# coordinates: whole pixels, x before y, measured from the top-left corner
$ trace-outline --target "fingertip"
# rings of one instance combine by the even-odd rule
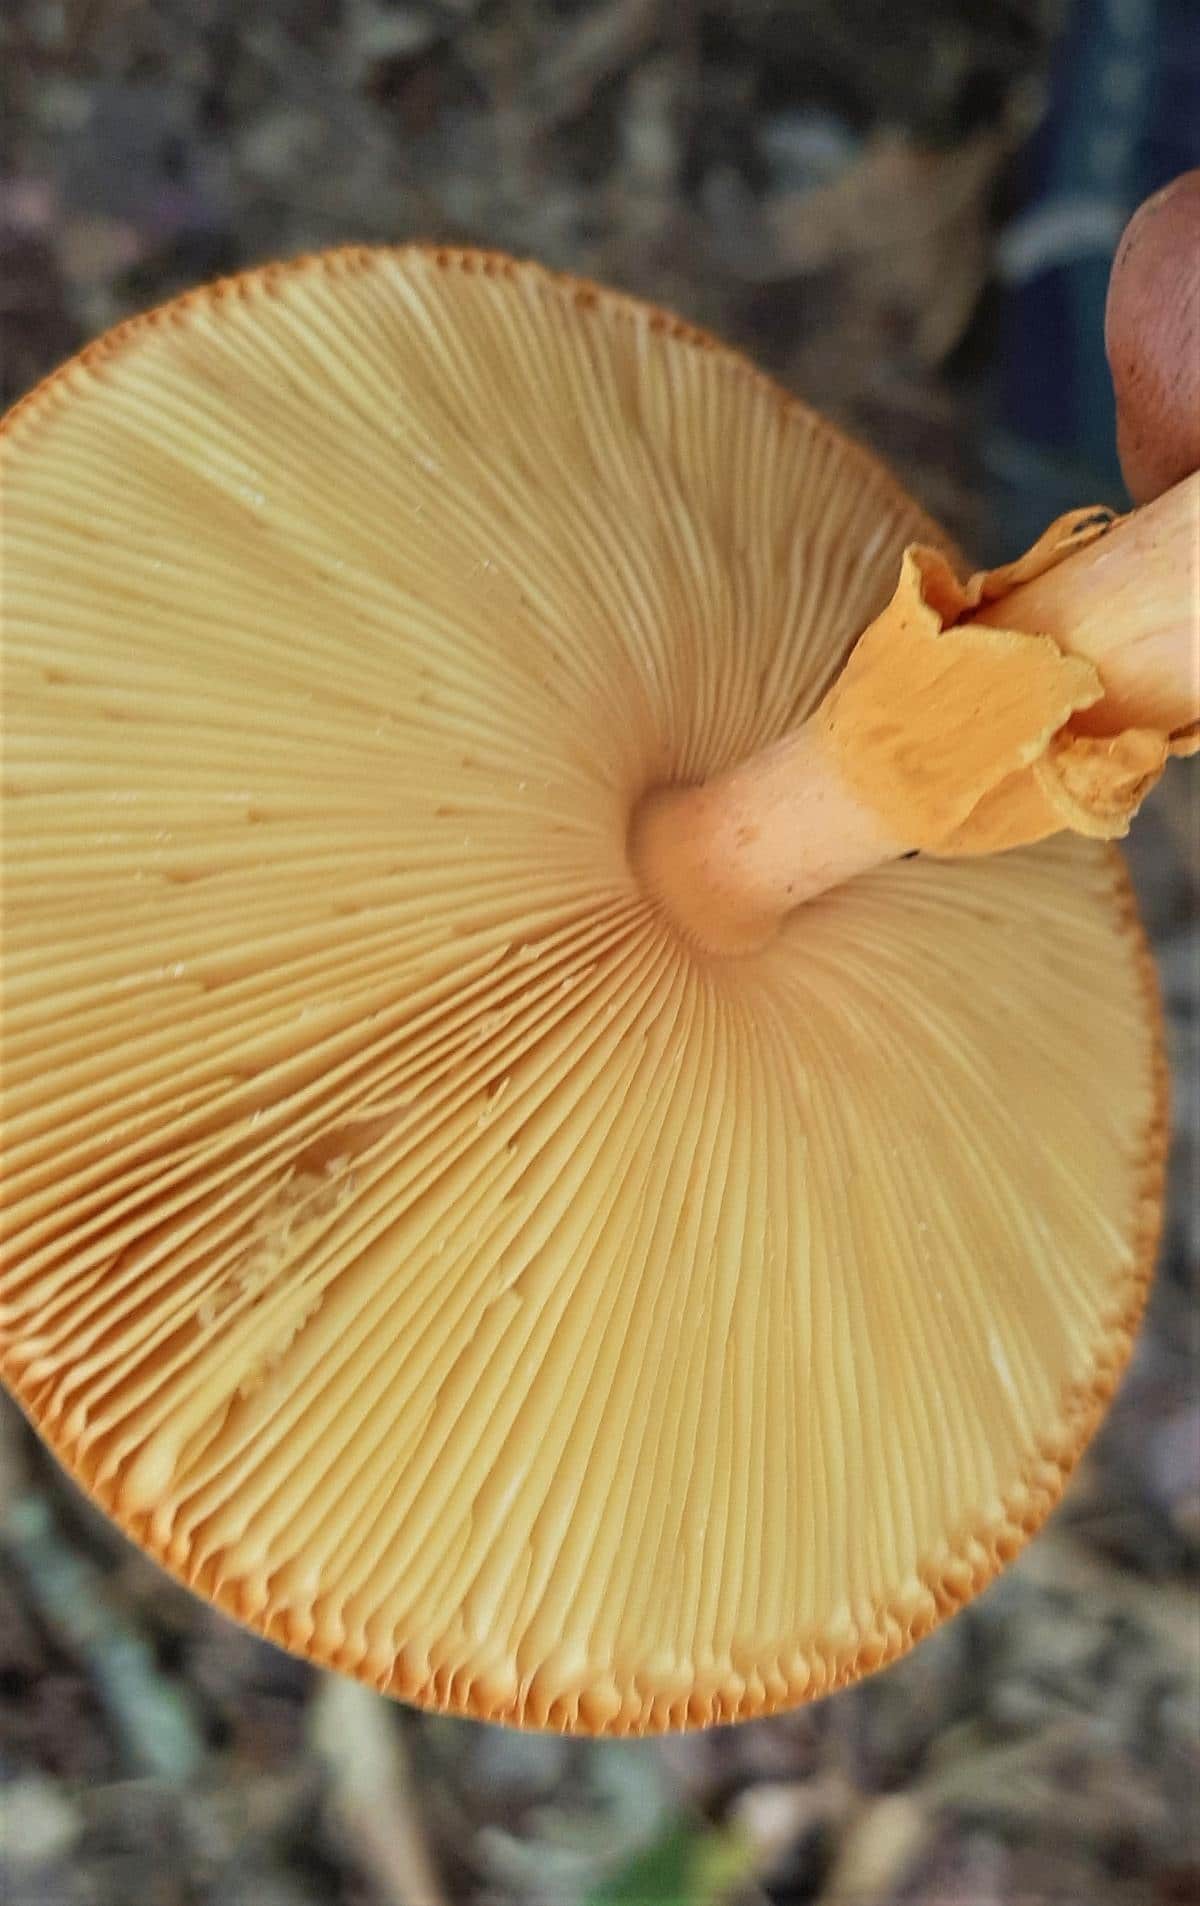
[[[1105,341],[1116,396],[1118,450],[1127,487],[1136,502],[1147,502],[1200,467],[1200,168],[1181,175],[1147,199],[1135,213],[1120,238],[1111,274],[1105,316]]]

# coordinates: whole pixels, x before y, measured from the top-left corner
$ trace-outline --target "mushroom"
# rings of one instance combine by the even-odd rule
[[[1072,722],[1104,695],[1095,662],[983,616],[1013,576],[961,582],[944,537],[878,464],[725,347],[637,302],[490,255],[418,249],[342,251],[220,283],[116,329],[20,403],[5,422],[4,1160],[0,1371],[69,1474],[163,1567],[271,1640],[419,1704],[531,1725],[620,1734],[759,1715],[826,1692],[897,1656],[991,1580],[1052,1509],[1126,1362],[1156,1249],[1165,1144],[1164,1064],[1154,976],[1119,857],[1108,843],[1135,801],[1055,783],[1046,757],[1089,750]],[[798,733],[826,750],[812,798],[877,835],[859,878],[729,902],[702,855],[683,898],[666,890],[706,794]],[[921,728],[932,822],[903,735],[882,747],[899,786],[881,796],[862,737],[892,696]],[[1071,525],[1019,573],[1091,575]],[[1050,834],[1011,852],[951,859],[985,803],[983,848]],[[937,695],[979,740],[938,754]],[[937,643],[968,661],[907,692]],[[753,857],[754,803],[731,850]]]

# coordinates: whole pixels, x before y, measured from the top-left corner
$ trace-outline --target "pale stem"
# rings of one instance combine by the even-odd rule
[[[884,819],[845,784],[812,719],[768,749],[700,786],[656,790],[646,797],[634,818],[630,849],[637,872],[689,939],[713,952],[732,953],[760,946],[796,905],[869,869],[911,851],[913,842],[889,835]],[[1116,524],[1106,535],[972,615],[971,619],[1015,631],[1053,635],[1062,650],[1092,661],[1104,685],[1105,697],[1074,720],[1078,732],[1104,735],[1135,725],[1177,732],[1200,719],[1200,472]]]

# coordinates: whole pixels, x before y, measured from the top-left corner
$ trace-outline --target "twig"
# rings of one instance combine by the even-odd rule
[[[360,1684],[334,1674],[322,1674],[311,1706],[309,1724],[311,1741],[329,1768],[335,1805],[346,1835],[346,1844],[369,1873],[390,1906],[449,1906],[423,1835],[403,1743],[388,1702]]]
[[[110,1599],[102,1572],[84,1558],[60,1533],[48,1503],[28,1491],[11,1502],[0,1528],[0,1545],[26,1582],[42,1618],[58,1640],[87,1670],[128,1756],[137,1769],[178,1787],[187,1784],[198,1770],[206,1752],[199,1726],[185,1697],[159,1673],[150,1648]]]

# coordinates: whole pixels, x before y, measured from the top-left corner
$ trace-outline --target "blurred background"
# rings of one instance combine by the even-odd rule
[[[497,246],[627,288],[722,333],[873,447],[979,562],[1011,557],[1062,507],[1122,498],[1101,332],[1107,270],[1123,222],[1142,195],[1200,159],[1200,15],[1190,0],[291,0],[6,0],[0,7],[0,365],[7,404],[102,328],[205,278],[319,246],[424,237]],[[1200,1899],[1200,1412],[1196,1294],[1200,1276],[1200,824],[1193,781],[1177,765],[1137,825],[1129,850],[1169,1007],[1176,1108],[1170,1213],[1148,1323],[1113,1412],[1046,1532],[979,1602],[885,1674],[814,1707],[755,1725],[632,1745],[574,1743],[419,1715],[309,1669],[216,1616],[144,1561],[72,1490],[0,1397],[0,1898],[6,1906],[610,1906],[623,1902],[803,1906],[1187,1906]]]

